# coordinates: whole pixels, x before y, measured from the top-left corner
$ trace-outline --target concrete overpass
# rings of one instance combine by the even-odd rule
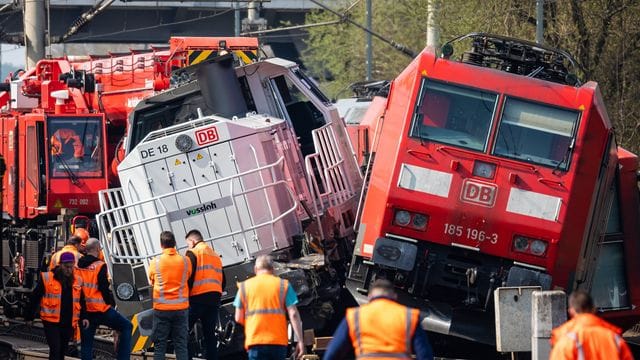
[[[57,57],[63,53],[70,54],[103,53],[144,47],[150,44],[165,44],[170,36],[233,36],[239,19],[247,19],[249,2],[245,0],[235,1],[176,1],[68,0],[49,0],[48,7],[45,0],[0,0],[0,42],[12,44],[24,44],[24,1],[43,2],[46,9],[44,16],[45,27],[50,33],[49,37],[45,29],[44,43],[51,46],[46,53]],[[284,23],[292,25],[303,24],[305,13],[318,7],[309,0],[258,0],[257,16],[261,18],[267,28],[281,27]],[[293,58],[303,45],[301,41],[303,33],[298,30],[293,30],[266,35],[260,38],[262,43],[269,44],[285,53],[277,55]],[[81,15],[97,9],[107,3],[111,3],[88,21],[82,20]],[[70,30],[80,22],[82,24],[75,33],[69,36]]]

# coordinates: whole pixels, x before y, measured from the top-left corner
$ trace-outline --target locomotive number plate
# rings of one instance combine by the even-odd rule
[[[483,241],[488,241],[492,244],[496,244],[498,241],[498,234],[488,232],[474,228],[458,225],[445,223],[444,230],[444,234],[460,238],[466,238],[467,240],[485,242]]]

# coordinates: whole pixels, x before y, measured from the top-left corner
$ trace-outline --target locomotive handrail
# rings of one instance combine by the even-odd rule
[[[247,231],[254,230],[269,225],[271,225],[279,221],[297,209],[298,204],[292,191],[285,180],[279,180],[279,181],[254,188],[245,191],[234,195],[235,196],[242,196],[254,191],[258,191],[264,188],[271,187],[282,184],[284,186],[292,200],[293,206],[277,217],[259,224],[247,228],[230,232],[207,239],[206,241],[213,241],[218,239],[237,235]],[[134,225],[159,218],[166,215],[166,213],[157,215],[138,221],[116,226],[112,229],[111,233],[128,229]],[[150,255],[142,256],[143,255],[133,256],[114,255],[109,248],[112,258],[122,260],[145,260],[161,254],[161,252],[157,252]]]
[[[538,178],[537,181],[542,184],[546,185],[550,187],[557,187],[563,189],[565,189],[564,183],[562,181],[558,181],[542,178]]]
[[[470,157],[475,158],[479,157],[487,161],[493,162],[497,161],[502,164],[508,164],[528,171],[531,173],[536,173],[538,172],[536,167],[532,165],[518,162],[513,160],[502,158],[492,158],[485,154],[472,152],[467,150],[448,147],[446,146],[437,146],[436,150],[450,155],[454,155],[461,156],[455,153],[461,153]]]
[[[164,204],[161,199],[173,196],[189,191],[194,191],[200,188],[209,186],[226,181],[230,181],[231,185],[231,194],[232,202],[237,211],[238,211],[234,197],[245,195],[255,191],[264,190],[266,193],[266,188],[282,184],[288,185],[285,180],[278,180],[265,185],[263,179],[261,186],[255,187],[238,193],[234,193],[233,184],[234,180],[241,177],[268,169],[273,169],[283,163],[285,157],[280,157],[278,160],[270,164],[262,166],[224,178],[218,179],[198,185],[192,188],[178,190],[171,193],[161,195],[148,199],[138,201],[101,212],[98,217],[103,218],[111,214],[150,203],[156,204],[159,202],[165,212],[139,220],[131,221],[112,227],[109,232],[111,234],[118,233],[132,228],[133,226],[165,217],[168,213]],[[273,224],[277,222],[297,209],[298,204],[295,196],[289,186],[285,187],[293,203],[292,207],[285,211],[279,216],[274,218],[270,203],[267,199],[271,220],[246,228],[242,224],[240,219],[240,230],[221,235],[211,238],[211,241],[220,238],[237,235],[269,225],[273,226]],[[144,260],[151,256],[136,256],[116,255],[114,252],[114,242],[107,242],[108,251],[113,259],[124,260]],[[245,238],[245,246],[248,250],[248,245]],[[148,246],[144,243],[145,248]]]

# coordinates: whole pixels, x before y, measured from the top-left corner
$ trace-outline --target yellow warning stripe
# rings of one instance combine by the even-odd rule
[[[148,337],[146,336],[142,336],[139,331],[138,326],[138,322],[137,315],[134,315],[131,320],[133,326],[132,333],[132,341],[135,341],[134,345],[132,349],[133,352],[138,351],[144,350],[145,345],[148,339]]]
[[[204,50],[189,64],[191,65],[199,63],[207,59],[209,56],[213,51],[214,50]]]
[[[241,60],[244,64],[249,64],[253,62],[251,58],[243,51],[234,51],[234,52]],[[253,54],[255,55],[255,53]],[[255,56],[253,57],[255,58]]]

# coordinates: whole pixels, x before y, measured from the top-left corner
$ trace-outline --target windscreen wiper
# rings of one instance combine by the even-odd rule
[[[68,165],[64,159],[60,154],[55,154],[57,160],[60,164],[65,172],[68,176],[72,183],[77,186],[79,185],[79,179],[75,173],[73,171]]]

